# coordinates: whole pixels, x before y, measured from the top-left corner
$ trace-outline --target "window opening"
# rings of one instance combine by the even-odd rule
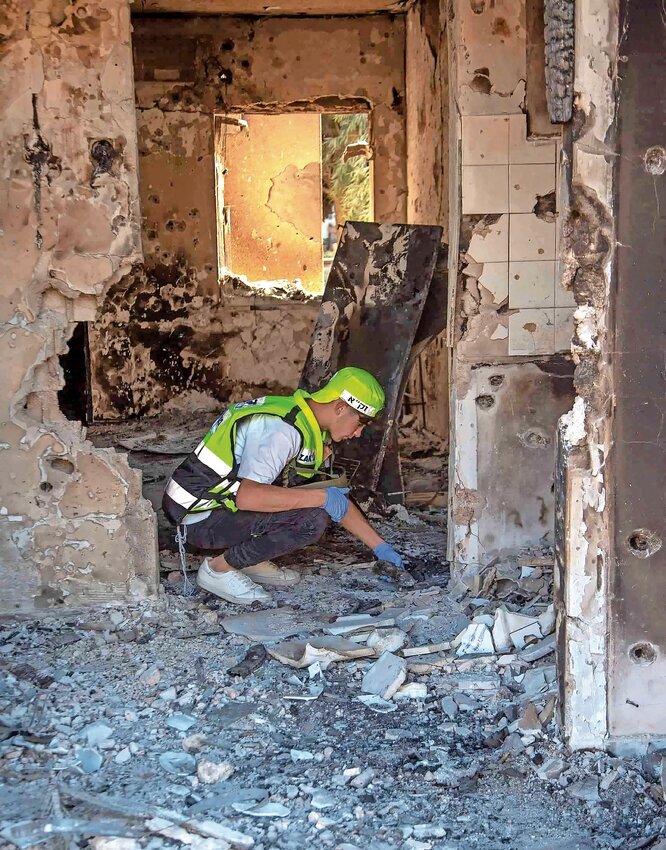
[[[340,230],[346,220],[373,220],[371,158],[368,113],[334,114],[306,113],[245,113],[241,115],[216,115],[216,188],[218,223],[218,264],[221,281],[239,279],[256,289],[315,296],[322,294],[337,244]]]

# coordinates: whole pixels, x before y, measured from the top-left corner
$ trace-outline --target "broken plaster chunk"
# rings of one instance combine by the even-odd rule
[[[554,757],[545,760],[536,770],[537,777],[545,781],[556,781],[565,772],[570,769],[570,765],[561,758]]]
[[[203,749],[207,743],[207,739],[205,735],[201,733],[194,733],[184,738],[181,743],[182,748],[188,753],[196,753]]]
[[[124,747],[118,752],[114,758],[115,763],[120,764],[124,764],[131,760],[131,754],[129,747]]]
[[[451,648],[451,641],[445,641],[445,642],[415,647],[407,648],[402,651],[402,655],[407,658],[416,656],[432,654],[447,651]]]
[[[286,608],[269,609],[227,617],[221,620],[220,624],[226,633],[240,635],[259,642],[281,640],[301,632],[307,633],[318,629],[321,625],[317,614]]]
[[[356,788],[362,789],[367,787],[375,777],[375,771],[371,768],[366,768],[364,770],[351,780],[351,785]]]
[[[168,751],[161,754],[159,758],[159,762],[163,769],[170,773],[180,776],[185,776],[195,773],[196,769],[196,762],[193,756],[188,753]]]
[[[542,634],[546,636],[550,634],[554,631],[556,622],[555,608],[552,602],[538,618],[538,622],[540,626]]]
[[[235,767],[228,762],[217,763],[206,761],[202,761],[197,766],[196,772],[199,781],[205,784],[211,784],[224,781],[229,778],[235,771]]]
[[[146,669],[139,673],[138,678],[140,682],[147,686],[150,686],[158,684],[161,678],[161,673],[157,664],[153,664]]]
[[[158,693],[158,698],[165,702],[170,702],[176,700],[177,696],[177,692],[175,687],[172,686]]]
[[[196,718],[183,713],[176,712],[166,719],[166,725],[178,731],[186,731],[190,728],[197,722]]]
[[[385,700],[381,697],[374,694],[363,694],[356,698],[365,705],[369,709],[377,713],[390,713],[397,710],[397,705],[393,702]]]
[[[495,649],[490,631],[487,626],[481,623],[471,623],[453,640],[452,647],[456,649],[456,656],[459,657],[469,655],[484,655],[494,653]]]
[[[363,677],[362,686],[362,691],[367,694],[373,694],[386,700],[390,699],[405,681],[407,674],[405,661],[389,652],[385,652],[370,668]]]
[[[290,814],[290,810],[282,804],[268,801],[257,805],[253,802],[233,802],[231,807],[240,813],[255,817],[285,817]]]
[[[323,790],[314,790],[312,793],[310,803],[313,808],[319,810],[323,810],[334,807],[337,803],[336,798],[331,794]]]
[[[427,698],[427,687],[425,683],[411,682],[400,687],[395,693],[393,698],[394,700],[409,699],[417,699],[422,700]]]
[[[85,773],[95,773],[102,765],[103,761],[103,757],[97,750],[88,747],[84,748],[77,747],[75,750],[75,756],[81,770]]]
[[[440,704],[443,713],[451,720],[455,718],[459,711],[459,706],[452,696],[446,696],[441,699]]]
[[[367,647],[375,651],[376,655],[379,656],[385,652],[389,652],[393,653],[401,649],[405,644],[407,640],[407,635],[403,630],[396,628],[377,630],[376,629],[371,632],[367,639]]]
[[[296,763],[300,761],[312,761],[314,758],[314,754],[311,752],[302,750],[292,749],[290,753],[291,760]]]
[[[599,782],[598,777],[587,777],[580,781],[571,784],[567,789],[570,795],[585,802],[594,803],[599,802],[600,798],[599,791]]]
[[[331,662],[349,660],[373,656],[373,650],[337,636],[311,638],[307,642],[298,640],[286,641],[266,648],[272,657],[289,666],[298,669],[309,667],[315,663],[319,663],[324,670]]]
[[[137,840],[131,838],[117,837],[104,837],[98,836],[91,839],[89,843],[91,850],[141,850],[141,846]]]
[[[392,627],[396,625],[396,617],[400,614],[406,613],[405,609],[391,609],[376,616],[365,614],[356,614],[339,617],[332,623],[328,625],[323,629],[326,633],[334,635],[350,634],[355,632],[364,631],[371,631],[379,627]]]
[[[530,732],[541,731],[542,727],[538,715],[536,708],[532,702],[528,702],[525,707],[523,714],[518,721],[518,729],[522,732]]]
[[[89,747],[95,747],[110,739],[113,734],[113,729],[102,721],[96,721],[85,727],[82,731],[86,738]]]
[[[495,620],[492,635],[496,650],[501,653],[506,653],[513,647],[520,650],[524,649],[527,637],[535,637],[540,639],[544,636],[537,617],[522,615],[507,611],[502,607],[495,612]]]
[[[553,633],[544,639],[528,645],[520,652],[520,658],[525,661],[531,662],[542,658],[555,651],[556,645],[556,636]]]

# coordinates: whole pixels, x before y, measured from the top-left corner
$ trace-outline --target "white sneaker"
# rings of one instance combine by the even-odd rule
[[[248,576],[255,582],[261,585],[272,587],[287,587],[297,585],[301,578],[299,572],[275,564],[269,561],[265,561],[242,569],[241,571],[244,575]]]
[[[198,569],[197,580],[199,587],[230,602],[242,605],[250,605],[256,601],[270,601],[272,596],[247,576],[236,570],[221,572],[212,570],[206,558]]]

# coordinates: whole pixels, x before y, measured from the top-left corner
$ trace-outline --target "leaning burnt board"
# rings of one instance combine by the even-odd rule
[[[319,387],[338,369],[352,365],[364,368],[376,375],[386,392],[386,407],[378,421],[367,428],[360,439],[340,446],[335,456],[361,463],[353,482],[355,488],[361,486],[376,491],[391,430],[401,402],[404,375],[434,270],[443,229],[436,226],[347,222],[344,227],[328,279],[301,380],[301,387],[311,391]]]

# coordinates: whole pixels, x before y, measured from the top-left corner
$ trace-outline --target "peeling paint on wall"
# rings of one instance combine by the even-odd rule
[[[0,498],[0,582],[3,611],[137,599],[157,591],[156,517],[142,496],[140,475],[113,451],[93,449],[81,427],[64,419],[56,396],[63,379],[57,356],[64,352],[76,321],[92,319],[107,287],[120,279],[141,256],[138,232],[138,201],[129,18],[125,2],[62,4],[42,0],[5,5],[0,13],[0,109],[3,115],[3,178],[5,186],[0,209],[0,259],[4,274],[0,296],[0,349],[3,355],[0,451],[4,481]]]

